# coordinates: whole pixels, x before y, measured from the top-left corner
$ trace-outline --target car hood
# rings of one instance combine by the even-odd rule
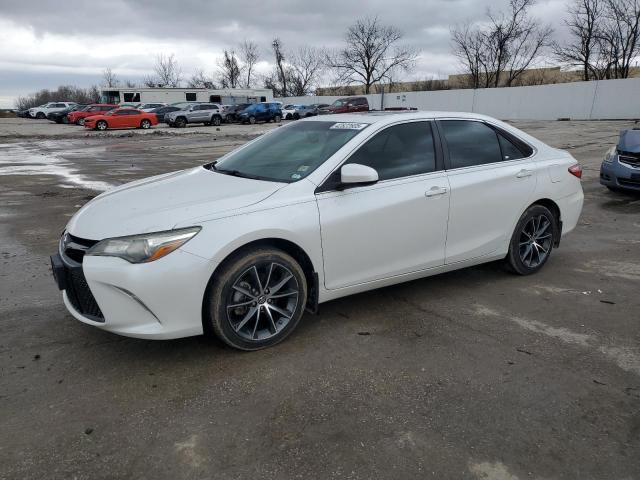
[[[230,212],[260,202],[281,188],[285,184],[236,177],[210,171],[201,166],[192,169],[165,174],[129,183],[103,193],[82,207],[72,218],[67,226],[67,231],[77,237],[93,240],[159,231],[169,230],[175,227],[190,226],[189,221],[196,218],[201,220],[226,212]]]
[[[620,151],[631,153],[640,153],[640,130],[630,129],[632,130],[627,130],[621,131],[619,141],[617,147]]]

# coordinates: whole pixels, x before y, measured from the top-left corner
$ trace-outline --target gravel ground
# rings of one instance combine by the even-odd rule
[[[319,316],[306,315],[296,333],[275,348],[246,355],[203,337],[157,342],[119,337],[76,322],[65,310],[49,271],[48,259],[69,216],[99,191],[138,178],[200,164],[218,157],[268,126],[195,127],[170,135],[117,133],[88,136],[76,127],[26,120],[0,120],[0,424],[0,479],[70,479],[205,479],[331,479],[625,479],[640,478],[640,296],[640,197],[609,192],[597,182],[600,158],[628,122],[519,122],[515,125],[553,145],[569,149],[584,166],[585,207],[577,230],[567,237],[541,272],[528,278],[509,275],[494,263],[391,287],[323,304]]]

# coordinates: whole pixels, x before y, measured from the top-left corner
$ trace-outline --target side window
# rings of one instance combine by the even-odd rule
[[[123,94],[124,102],[139,102],[140,100],[140,93],[136,92],[126,92]]]
[[[493,129],[481,122],[464,120],[444,120],[440,122],[447,145],[449,153],[450,165],[451,169],[487,164],[501,161],[502,156],[497,134]]]
[[[194,92],[186,92],[185,94],[185,98],[187,102],[194,101],[196,101],[196,93]]]
[[[377,134],[369,140],[352,155],[346,163],[356,163],[372,167],[377,171],[380,180],[385,180],[432,172],[436,169],[434,141],[430,122],[424,122],[407,123],[390,127]]]
[[[502,154],[502,157],[504,161],[513,160],[524,158],[523,153],[512,143],[502,135],[498,132],[498,136]]]

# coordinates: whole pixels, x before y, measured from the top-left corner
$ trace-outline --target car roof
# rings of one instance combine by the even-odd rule
[[[336,114],[322,115],[308,118],[303,121],[322,121],[345,122],[363,123],[372,124],[380,124],[393,123],[400,120],[432,119],[436,118],[465,118],[495,121],[492,117],[476,113],[462,112],[426,111],[372,111],[366,112]]]

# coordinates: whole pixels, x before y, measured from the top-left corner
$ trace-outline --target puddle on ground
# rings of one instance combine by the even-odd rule
[[[61,186],[67,188],[80,187],[98,191],[104,191],[114,187],[116,185],[103,181],[91,180],[81,173],[69,162],[55,154],[34,151],[33,147],[19,143],[15,144],[3,145],[0,154],[0,176],[17,175],[35,176],[44,175],[51,175],[61,178]],[[46,147],[47,142],[39,146]]]

